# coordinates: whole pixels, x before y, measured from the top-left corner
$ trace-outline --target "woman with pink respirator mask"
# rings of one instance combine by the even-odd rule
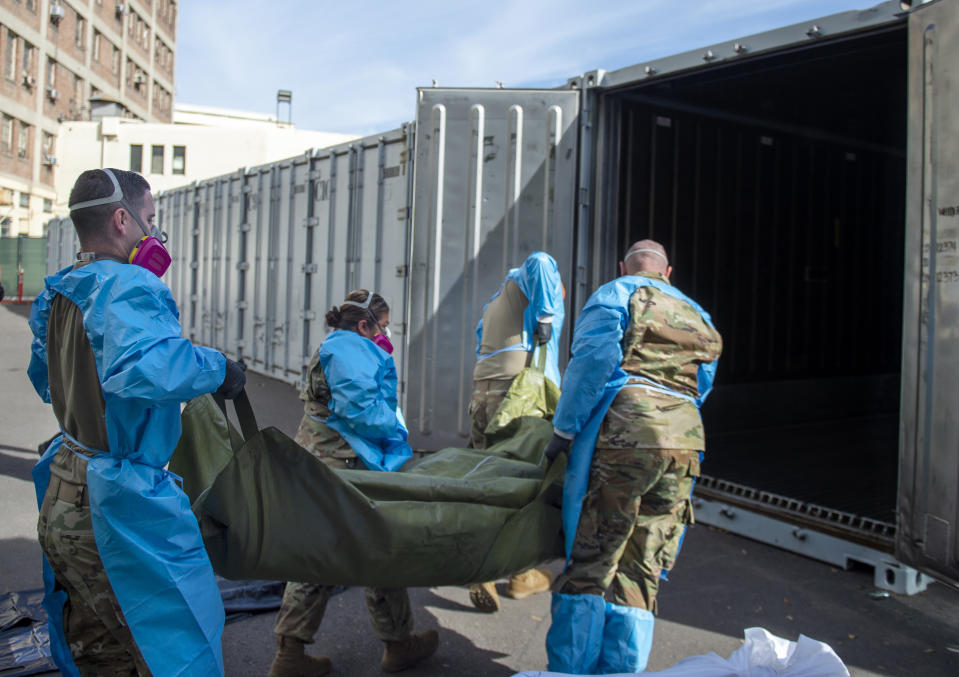
[[[389,334],[390,308],[381,295],[365,290],[353,290],[342,304],[326,313],[326,324],[335,330],[326,337],[310,363],[301,396],[305,403],[303,417],[295,441],[332,468],[394,472],[412,457],[402,416],[397,405],[397,377]],[[335,587],[290,581],[286,588],[274,631],[279,647],[269,673],[271,677],[308,674],[322,675],[332,670],[329,657],[305,654],[305,644],[312,643]],[[435,629],[414,634],[409,598],[405,588],[366,588],[366,599],[374,631],[387,646],[381,662],[384,672],[404,670],[433,654],[439,642]]]

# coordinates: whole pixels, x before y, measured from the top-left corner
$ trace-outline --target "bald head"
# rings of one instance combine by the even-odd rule
[[[620,265],[622,274],[627,275],[633,275],[643,272],[659,272],[668,278],[672,270],[667,257],[665,249],[660,243],[650,239],[645,239],[635,243],[628,249],[623,261]]]

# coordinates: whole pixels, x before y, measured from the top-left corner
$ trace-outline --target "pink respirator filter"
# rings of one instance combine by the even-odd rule
[[[161,278],[171,264],[171,256],[159,239],[153,236],[147,236],[142,238],[137,246],[130,255],[130,263],[140,266],[152,272]]]

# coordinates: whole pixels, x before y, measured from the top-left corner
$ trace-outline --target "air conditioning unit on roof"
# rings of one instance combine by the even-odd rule
[[[49,13],[51,22],[55,24],[59,23],[64,17],[64,10],[62,6],[58,4],[51,4],[49,8]]]

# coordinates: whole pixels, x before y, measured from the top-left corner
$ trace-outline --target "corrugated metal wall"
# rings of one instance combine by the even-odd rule
[[[406,346],[407,282],[412,185],[412,125],[398,129],[343,145],[312,151],[299,157],[234,172],[157,195],[157,221],[168,236],[173,263],[164,278],[179,306],[184,334],[199,344],[215,347],[235,359],[243,358],[252,370],[297,385],[313,353],[328,332],[323,316],[356,287],[377,290],[390,304],[395,359],[403,385]],[[69,217],[48,223],[47,274],[71,264],[79,245]]]
[[[62,217],[51,220],[47,225],[47,247],[46,274],[50,275],[74,263],[76,255],[79,250],[79,242],[70,217]]]
[[[410,209],[412,127],[404,128],[279,162],[242,170],[158,195],[158,222],[170,234],[169,246],[175,258],[167,279],[180,308],[184,334],[199,343],[217,348],[235,359],[242,357],[252,370],[295,384],[326,333],[324,312],[341,302],[352,288],[374,288],[390,302],[396,364],[401,371],[405,357],[406,282]]]
[[[470,423],[468,412],[476,347],[475,328],[486,302],[501,285],[508,270],[521,264],[532,251],[545,250],[554,256],[567,286],[572,288],[579,91],[420,89],[417,116],[416,172],[411,281],[411,323],[407,419],[412,446],[429,449],[466,445]],[[567,351],[568,322],[560,352]]]

